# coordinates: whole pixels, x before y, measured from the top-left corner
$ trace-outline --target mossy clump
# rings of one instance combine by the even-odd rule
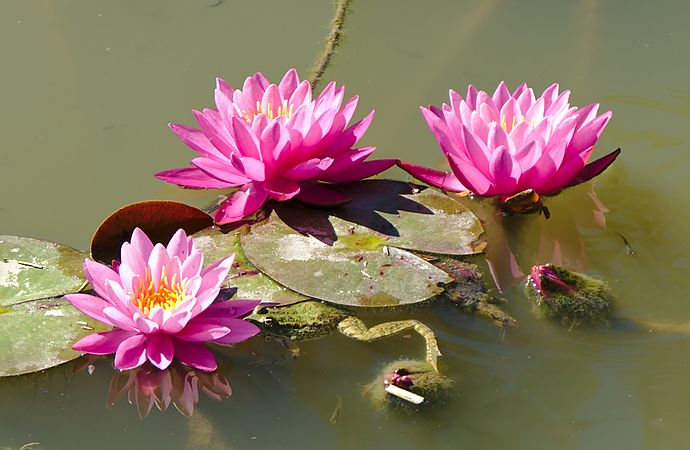
[[[525,294],[532,302],[535,313],[539,316],[558,321],[570,328],[607,325],[611,315],[613,296],[606,282],[551,264],[546,264],[533,267],[525,286]]]
[[[386,365],[378,374],[372,382],[364,387],[364,392],[371,400],[375,407],[382,409],[400,410],[406,412],[412,412],[445,404],[452,394],[453,380],[437,371],[428,362],[416,360],[399,360]],[[423,397],[424,401],[418,405],[388,393],[385,388],[388,383],[393,383],[406,390]]]

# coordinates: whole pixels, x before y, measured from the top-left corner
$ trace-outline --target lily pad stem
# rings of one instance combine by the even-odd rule
[[[330,32],[325,42],[325,46],[322,52],[316,59],[310,75],[309,80],[314,89],[318,86],[324,73],[329,65],[336,50],[340,43],[343,33],[343,28],[346,16],[351,6],[352,0],[337,0],[334,17],[331,22],[330,28]]]

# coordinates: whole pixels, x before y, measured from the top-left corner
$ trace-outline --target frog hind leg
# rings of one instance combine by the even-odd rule
[[[370,342],[402,332],[409,329],[414,329],[419,335],[423,337],[426,343],[426,361],[438,372],[437,359],[441,354],[434,332],[426,325],[416,320],[393,321],[380,324],[369,328],[358,318],[352,316],[345,319],[338,324],[338,330],[345,336],[365,342]]]

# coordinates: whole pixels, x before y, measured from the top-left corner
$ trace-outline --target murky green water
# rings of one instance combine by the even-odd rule
[[[234,392],[231,397],[215,403],[203,394],[191,420],[175,412],[172,404],[166,412],[153,411],[143,421],[125,396],[106,409],[112,368],[99,362],[91,375],[71,364],[31,376],[0,381],[0,448],[39,442],[44,449],[110,448],[327,449],[387,448],[636,449],[686,448],[690,432],[689,338],[629,332],[622,326],[604,330],[570,332],[532,318],[520,287],[504,284],[504,294],[520,328],[503,333],[485,321],[470,319],[448,305],[414,313],[438,333],[444,370],[456,380],[457,397],[442,409],[415,416],[389,415],[373,410],[360,392],[382,365],[396,358],[422,355],[422,344],[415,338],[398,337],[366,345],[335,336],[302,344],[299,358],[292,360],[278,343],[259,341],[222,351],[222,366]],[[690,4],[672,1],[477,1],[392,2],[355,0],[345,40],[325,78],[345,83],[350,94],[360,94],[359,116],[375,106],[378,115],[364,142],[378,146],[379,157],[401,157],[422,164],[441,166],[441,155],[418,110],[418,105],[445,101],[449,86],[463,91],[469,82],[489,90],[504,78],[512,88],[524,80],[539,90],[555,80],[573,91],[572,102],[580,106],[597,100],[615,113],[599,144],[599,155],[621,145],[623,156],[597,183],[571,189],[549,203],[553,217],[547,224],[541,216],[503,222],[509,248],[523,272],[536,262],[559,257],[568,265],[608,279],[619,300],[619,317],[670,323],[690,322],[690,247],[688,236],[690,145],[690,30],[687,26]],[[4,56],[0,91],[4,157],[0,170],[2,233],[38,236],[85,248],[94,229],[107,213],[129,202],[151,198],[176,199],[201,206],[214,197],[212,192],[182,191],[154,180],[152,172],[186,164],[191,154],[164,125],[170,121],[192,124],[191,109],[211,105],[214,76],[220,75],[235,85],[258,69],[274,80],[293,65],[305,75],[320,46],[333,10],[328,2],[153,1],[8,0],[0,5],[0,53]],[[606,229],[596,225],[590,193],[593,188],[606,209]],[[497,272],[508,266],[508,249],[495,242]],[[334,424],[329,421],[340,396],[343,408]],[[495,236],[501,230],[498,218],[488,218]],[[635,254],[629,253],[620,235],[626,236]]]

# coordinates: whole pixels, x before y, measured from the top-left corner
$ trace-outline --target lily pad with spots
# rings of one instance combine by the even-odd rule
[[[240,245],[240,234],[243,230],[237,230],[226,234],[215,228],[208,228],[193,235],[196,247],[203,253],[206,266],[232,253],[235,254],[233,268],[224,282],[222,287],[229,288],[237,288],[237,293],[233,296],[236,298],[261,300],[267,302],[273,302],[283,304],[291,304],[308,298],[277,283],[256,268],[245,256]]]
[[[85,282],[82,267],[83,262],[87,255],[79,251],[63,245],[47,241],[25,237],[2,235],[0,239],[0,308],[40,298],[61,296],[67,293],[77,292]]]
[[[71,349],[72,344],[82,337],[97,331],[107,331],[107,327],[83,315],[73,307],[62,297],[58,297],[26,302],[3,308],[0,318],[0,345],[4,349],[0,354],[0,377],[25,374],[49,368],[77,358],[81,354]]]
[[[362,233],[345,234],[346,238],[335,240],[330,246],[313,236],[300,233],[289,226],[276,215],[272,215],[268,221],[252,227],[252,231],[240,237],[245,255],[258,269],[287,287],[307,296],[349,306],[385,307],[416,303],[433,297],[443,291],[443,284],[453,281],[446,273],[407,251],[382,245],[377,235]]]
[[[453,280],[448,274],[408,251],[458,256],[480,253],[486,244],[478,239],[484,230],[475,215],[454,199],[431,189],[423,190],[409,183],[387,180],[367,180],[333,187],[353,200],[349,203],[334,209],[312,209],[293,203],[279,203],[266,221],[253,225],[240,237],[242,248],[248,260],[261,271],[278,282],[304,295],[343,305],[382,307],[416,303],[433,297],[443,290],[443,285]]]
[[[84,316],[69,304],[62,295],[79,291],[86,284],[81,267],[86,255],[72,248],[51,242],[26,237],[0,236],[0,346],[3,350],[0,354],[0,376],[18,375],[48,368],[79,357],[79,353],[71,350],[71,345],[78,339],[96,330],[104,330],[103,326]]]

